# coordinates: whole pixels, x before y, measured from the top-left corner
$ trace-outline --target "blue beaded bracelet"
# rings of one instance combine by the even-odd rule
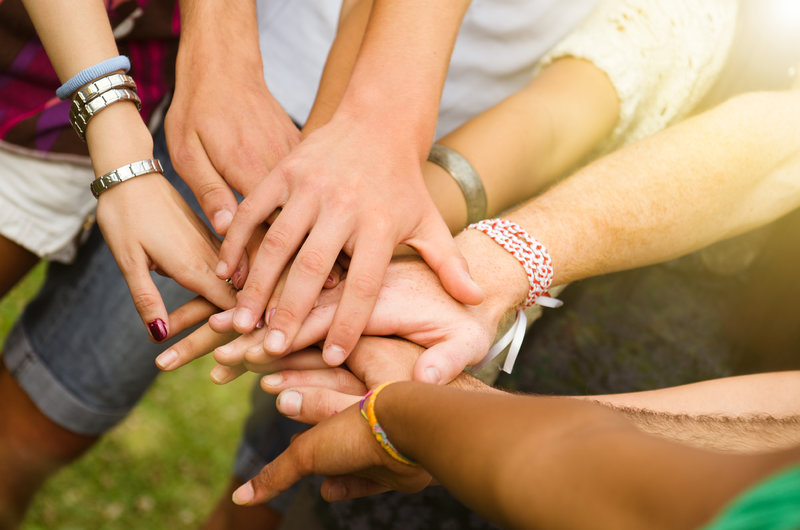
[[[67,81],[56,90],[56,95],[62,100],[68,99],[81,87],[94,80],[118,70],[122,70],[127,73],[130,68],[130,60],[125,56],[119,56],[105,60],[93,66],[87,68],[81,71]]]

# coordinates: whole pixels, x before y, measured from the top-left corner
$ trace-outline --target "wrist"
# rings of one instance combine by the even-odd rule
[[[134,105],[128,101],[111,106],[93,118],[86,131],[87,144],[96,176],[103,175],[126,164],[139,160],[150,159],[153,155],[153,140],[151,135]]]
[[[476,230],[468,229],[456,236],[455,241],[468,264],[471,276],[486,294],[481,306],[488,315],[492,322],[499,323],[503,317],[516,310],[523,305],[530,289],[528,278],[525,270],[516,258],[488,236]]]

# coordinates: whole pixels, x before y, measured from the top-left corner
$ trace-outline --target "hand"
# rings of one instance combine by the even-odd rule
[[[466,303],[480,303],[483,294],[469,276],[464,261],[424,187],[418,154],[400,148],[394,141],[352,119],[336,115],[328,124],[313,132],[261,182],[242,202],[222,245],[217,275],[229,278],[253,229],[278,207],[283,208],[263,240],[237,304],[234,322],[236,331],[250,332],[262,314],[282,270],[297,250],[296,256],[264,342],[264,348],[276,356],[287,352],[302,322],[311,309],[341,249],[351,256],[347,287],[343,292],[326,340],[323,355],[330,365],[340,364],[355,345],[368,319],[377,297],[383,276],[394,248],[401,243],[412,245],[435,272],[449,293]]]
[[[150,174],[135,178],[105,192],[99,197],[97,212],[98,223],[127,283],[138,313],[156,341],[162,341],[173,333],[164,303],[150,275],[152,269],[172,278],[185,287],[201,295],[218,307],[232,307],[235,303],[234,287],[218,279],[213,272],[220,242],[193,212],[173,187],[160,174]],[[248,264],[244,259],[237,268],[238,277],[245,278]]]
[[[419,258],[396,258],[390,265],[385,276],[376,305],[363,333],[370,335],[396,335],[429,349],[420,356],[412,374],[415,380],[442,384],[454,379],[466,366],[478,363],[487,353],[495,337],[503,312],[493,310],[488,301],[476,306],[466,306],[454,300],[444,291],[435,274]],[[299,332],[292,346],[293,350],[304,348],[325,338],[339,300],[350,279],[349,275],[340,285],[323,293]],[[275,359],[248,341],[246,349],[243,344],[230,344],[224,350],[226,363],[246,362],[253,366],[267,365]]]
[[[246,196],[254,187],[301,139],[300,132],[269,91],[265,82],[257,35],[237,48],[237,53],[231,55],[223,43],[227,37],[217,23],[201,25],[202,32],[182,32],[176,70],[176,91],[165,121],[166,135],[172,162],[177,172],[188,184],[217,233],[224,235],[237,209],[237,202],[231,188]],[[255,21],[255,11],[235,17],[236,31],[247,32]],[[230,18],[231,13],[211,18]],[[192,18],[193,12],[186,16]]]
[[[416,492],[427,486],[431,481],[430,475],[420,467],[407,465],[394,460],[382,449],[373,436],[368,424],[361,415],[357,403],[339,414],[325,420],[313,428],[295,437],[287,449],[257,475],[234,492],[233,499],[236,504],[251,505],[268,501],[287,489],[304,476],[312,474],[334,475],[326,477],[321,489],[322,497],[329,501],[343,500],[377,493],[393,489],[409,492]]]

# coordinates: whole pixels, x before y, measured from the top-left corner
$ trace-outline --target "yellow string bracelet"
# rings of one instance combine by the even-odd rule
[[[394,459],[407,465],[418,466],[417,463],[402,455],[393,445],[389,440],[384,430],[377,420],[375,412],[375,404],[377,397],[381,390],[393,382],[388,382],[382,384],[369,392],[362,398],[359,405],[361,414],[367,421],[377,441],[388,454]]]

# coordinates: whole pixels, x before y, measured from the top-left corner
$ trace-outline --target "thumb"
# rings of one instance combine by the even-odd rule
[[[467,366],[480,360],[481,355],[473,341],[450,339],[444,342],[437,344],[426,350],[421,354],[414,365],[413,380],[434,384],[447,384],[458,376]]]
[[[455,242],[441,219],[440,222],[435,224],[424,233],[422,237],[406,242],[417,250],[422,258],[438,276],[445,290],[455,299],[465,304],[476,305],[482,303],[484,296],[483,291],[475,282],[470,275],[467,263],[461,254]]]

